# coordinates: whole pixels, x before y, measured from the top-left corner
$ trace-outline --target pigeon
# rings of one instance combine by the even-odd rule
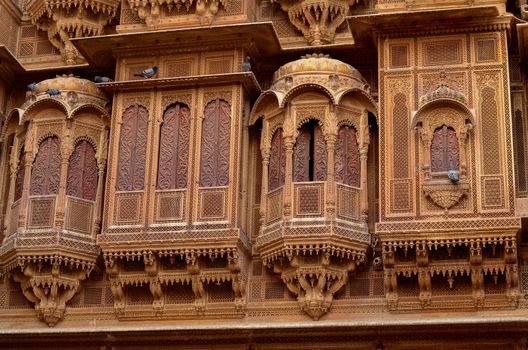
[[[38,84],[35,82],[33,82],[27,85],[27,91],[29,91],[34,92],[36,89]]]
[[[458,183],[460,180],[460,175],[458,170],[455,170],[453,169],[448,171],[448,178],[454,183]]]
[[[48,88],[46,91],[47,94],[51,96],[61,95],[61,91],[57,89],[52,88]]]
[[[246,56],[246,57],[243,63],[242,64],[242,70],[243,72],[247,72],[251,71],[251,60],[249,56]]]
[[[105,76],[95,76],[93,80],[94,80],[95,83],[106,83],[114,81],[110,78]]]
[[[158,71],[158,67],[154,65],[153,67],[145,69],[142,71],[134,74],[134,76],[137,76],[146,78],[150,78],[154,76]]]

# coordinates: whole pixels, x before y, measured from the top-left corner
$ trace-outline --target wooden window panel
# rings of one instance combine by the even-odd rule
[[[69,161],[67,181],[67,195],[88,200],[95,201],[97,189],[98,171],[97,167],[96,152],[93,146],[87,140],[82,140],[76,144]]]
[[[52,136],[45,139],[40,143],[38,152],[33,163],[30,186],[30,195],[34,196],[58,194],[60,179],[60,166],[61,160],[60,147],[60,143],[57,137]]]

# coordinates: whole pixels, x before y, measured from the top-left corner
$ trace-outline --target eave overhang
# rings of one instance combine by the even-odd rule
[[[153,53],[178,48],[202,47],[210,43],[225,43],[234,47],[248,42],[257,49],[259,54],[265,57],[270,57],[281,50],[279,39],[272,22],[251,23],[196,27],[128,33],[124,33],[74,39],[70,40],[80,52],[92,65],[105,67],[113,65],[117,56],[128,51],[135,52],[149,52]]]

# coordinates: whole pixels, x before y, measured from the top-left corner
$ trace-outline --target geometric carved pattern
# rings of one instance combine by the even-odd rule
[[[121,194],[116,196],[116,223],[136,223],[140,220],[141,204],[141,194],[131,194],[127,195]]]
[[[202,126],[201,157],[200,186],[205,187],[227,186],[229,182],[229,158],[231,119],[231,107],[225,100],[217,99],[208,103],[204,111]]]
[[[335,178],[336,182],[345,184],[350,186],[359,187],[360,178],[359,147],[356,132],[353,127],[346,125],[340,127],[335,146]]]
[[[226,200],[227,194],[225,190],[216,190],[212,191],[208,190],[200,191],[200,220],[225,219],[226,213]]]
[[[431,173],[440,172],[446,172],[450,170],[459,170],[459,147],[457,138],[454,130],[450,127],[443,125],[442,127],[435,130],[431,147]]]
[[[393,178],[408,178],[408,159],[409,149],[408,144],[409,134],[408,130],[409,120],[408,122],[409,114],[409,110],[407,106],[407,97],[402,93],[398,93],[394,96],[393,111],[393,156],[394,158],[393,163],[394,169]]]
[[[119,154],[117,184],[116,187],[117,191],[131,191],[142,190],[144,187],[144,182],[147,144],[148,110],[144,107],[136,104],[127,108],[123,113],[119,146]]]
[[[181,220],[183,217],[183,206],[184,192],[158,192],[156,195],[156,221],[175,220]]]
[[[185,105],[177,103],[168,108],[164,114],[163,121],[160,132],[160,139],[157,189],[161,190],[186,188],[187,184],[187,172],[188,166],[189,144],[190,112],[189,108]]]
[[[271,146],[269,168],[269,191],[272,191],[280,186],[284,185],[285,177],[285,164],[286,162],[284,145],[282,137],[282,129],[278,129],[274,134],[272,139]]]
[[[392,211],[411,211],[411,195],[410,180],[392,180],[392,196],[393,200],[392,203]]]
[[[359,220],[359,205],[360,193],[358,189],[338,184],[337,187],[337,210],[338,216],[344,219]]]
[[[451,40],[447,41],[438,41],[425,43],[423,52],[424,56],[424,65],[433,65],[454,64],[458,64],[462,63],[462,41],[458,40]]]
[[[483,180],[484,203],[483,203],[485,207],[500,207],[503,205],[502,184],[501,177],[495,177],[491,178],[486,176]]]
[[[282,201],[283,203],[282,189],[278,189],[271,193],[268,193],[266,206],[267,208],[266,215],[267,215],[266,219],[266,223],[269,224],[278,220],[282,218]]]
[[[52,136],[54,137],[48,137],[40,143],[39,149],[34,161],[31,178],[30,195],[34,196],[43,195],[57,194],[59,189],[60,173],[60,149],[59,138]]]
[[[93,208],[94,204],[92,202],[73,198],[69,198],[68,201],[66,217],[65,228],[68,230],[74,231],[87,234],[90,234],[92,223]]]
[[[492,61],[493,62],[497,61],[497,44],[495,39],[485,39],[481,40],[477,40],[476,42],[477,62],[488,62]]]
[[[294,182],[325,181],[327,172],[326,167],[327,163],[326,150],[326,143],[320,125],[313,121],[303,125],[299,131],[294,148],[294,157],[293,161],[294,167]]]
[[[501,174],[501,169],[499,147],[498,111],[496,99],[496,90],[486,87],[481,90],[481,100],[482,134],[482,151],[483,172],[487,175]]]
[[[76,146],[70,158],[68,169],[67,184],[67,195],[92,201],[95,201],[97,185],[97,164],[95,148],[86,140],[81,140]]]
[[[517,188],[518,192],[527,192],[526,169],[526,162],[525,141],[524,139],[525,135],[523,115],[522,111],[520,109],[516,109],[514,115],[513,128],[513,138],[514,142],[515,158],[517,165],[516,169],[517,181]]]
[[[296,215],[300,215],[321,216],[323,213],[324,189],[324,184],[296,184],[295,187]]]
[[[408,67],[409,65],[409,60],[408,55],[409,49],[409,45],[391,45],[390,48],[390,67],[393,68],[399,68]]]
[[[29,220],[28,227],[43,228],[48,228],[52,227],[53,223],[55,200],[55,198],[33,198],[30,200],[29,211]]]

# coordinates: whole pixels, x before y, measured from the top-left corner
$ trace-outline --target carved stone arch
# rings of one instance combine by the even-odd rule
[[[282,100],[279,105],[280,108],[284,108],[287,102],[291,102],[292,99],[306,92],[315,90],[319,92],[323,92],[323,96],[324,95],[329,98],[332,104],[337,105],[336,100],[334,94],[326,87],[322,85],[314,83],[307,83],[296,86],[287,92]]]
[[[148,109],[142,105],[136,104],[132,104],[122,113],[120,136],[119,142],[117,180],[116,187],[117,191],[134,191],[144,189],[144,183],[146,167],[146,155],[148,132]]]
[[[88,136],[87,135],[83,135],[81,136],[76,137],[72,145],[74,149],[74,147],[76,147],[79,142],[84,141],[85,141],[92,145],[97,154],[98,148],[97,143]]]
[[[22,122],[24,122],[33,119],[36,114],[40,111],[46,109],[47,107],[54,108],[60,110],[63,114],[66,119],[69,115],[69,107],[62,101],[57,99],[51,98],[45,98],[35,102],[31,104],[26,108],[22,117]]]
[[[98,168],[96,156],[96,149],[93,142],[90,142],[90,139],[86,137],[80,137],[74,144],[73,150],[69,158],[68,167],[66,193],[67,195],[92,201],[95,201],[97,192],[98,172]]]
[[[254,125],[259,118],[264,117],[269,106],[273,108],[281,108],[280,105],[283,98],[285,94],[271,90],[267,90],[260,95],[255,102],[251,111],[249,121],[249,125]]]
[[[372,113],[376,119],[376,121],[379,125],[378,112],[378,105],[370,94],[368,90],[363,89],[355,87],[357,88],[349,88],[345,90],[340,92],[336,96],[336,104],[341,105],[343,98],[349,95],[358,96],[363,102],[362,107],[366,108],[368,112]]]
[[[445,99],[437,100],[427,103],[422,106],[416,111],[414,113],[411,124],[411,128],[415,128],[420,121],[427,117],[427,114],[429,114],[433,111],[442,108],[450,108],[458,112],[474,126],[476,125],[476,120],[474,111],[470,109],[464,104],[459,101],[455,100]]]
[[[19,108],[14,108],[9,112],[4,120],[2,129],[0,131],[0,142],[4,142],[9,132],[7,131],[15,127],[19,126],[23,124],[22,117],[24,112],[25,111]],[[12,126],[11,127],[12,124],[17,124]]]
[[[61,153],[60,139],[55,135],[51,133],[47,134],[37,142],[38,146],[32,168],[30,186],[30,195],[34,196],[39,195],[47,195],[58,194],[60,179]]]
[[[278,129],[282,129],[283,134],[284,136],[284,127],[283,122],[282,120],[271,123],[270,122],[267,126],[265,145],[268,149],[271,147],[272,141],[273,138],[275,133]]]
[[[229,182],[230,144],[231,132],[231,105],[223,99],[218,98],[208,102],[205,106],[203,115],[201,139],[200,158],[200,187],[209,187],[226,186]]]
[[[98,112],[102,116],[106,118],[110,118],[110,115],[108,110],[102,106],[92,103],[88,103],[90,104],[84,104],[71,110],[70,114],[69,114],[68,118],[73,118],[77,115],[82,111],[86,110],[90,110]]]
[[[359,123],[358,125],[359,120],[357,121],[355,121],[345,117],[346,118],[339,118],[337,124],[337,129],[338,129],[342,126],[348,126],[354,128],[356,132],[359,132],[360,128]]]
[[[159,131],[160,135],[159,142],[157,189],[161,190],[174,189],[181,189],[187,187],[189,154],[191,113],[189,107],[184,103],[177,102],[171,104],[165,109]]]

